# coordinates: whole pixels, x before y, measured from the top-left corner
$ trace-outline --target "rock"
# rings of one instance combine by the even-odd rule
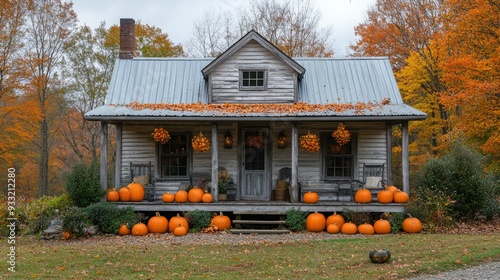
[[[57,238],[57,239],[61,238],[61,235],[63,231],[62,226],[58,224],[54,224],[50,226],[45,230],[43,232],[41,235],[41,239],[50,240],[48,239],[53,239]]]

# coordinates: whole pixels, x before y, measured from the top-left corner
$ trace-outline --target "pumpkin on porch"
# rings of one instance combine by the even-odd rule
[[[147,235],[148,233],[148,229],[146,225],[142,223],[138,223],[133,226],[131,231],[132,235],[136,236],[140,236]]]
[[[188,192],[188,201],[192,203],[200,203],[204,194],[204,190],[200,188],[195,188],[197,187],[190,189]]]
[[[169,231],[173,233],[175,229],[175,228],[179,226],[179,224],[186,228],[186,230],[189,230],[189,225],[187,219],[183,217],[182,218],[178,212],[177,215],[171,218],[169,222]]]
[[[136,182],[132,182],[127,186],[130,192],[130,201],[135,202],[139,202],[143,200],[145,192],[143,187],[142,184]]]
[[[400,190],[396,187],[392,185],[390,186],[386,186],[386,190],[390,191],[394,194],[393,195]]]
[[[409,201],[409,197],[407,193],[399,190],[394,194],[394,203],[407,203]]]
[[[326,219],[324,215],[315,211],[317,212],[309,214],[306,220],[306,228],[308,231],[315,232],[320,232],[324,230],[325,230],[326,223]]]
[[[111,202],[115,202],[119,201],[119,195],[118,191],[114,188],[111,188],[107,193],[107,197],[106,195],[107,201]]]
[[[303,195],[303,202],[312,204],[313,203],[317,203],[319,201],[319,197],[317,193],[309,191]]]
[[[188,198],[188,193],[184,190],[178,190],[175,195],[175,202],[179,203],[183,203],[187,202]]]
[[[224,213],[220,212],[219,215],[217,215],[212,218],[211,225],[216,226],[217,228],[217,230],[222,231],[229,229],[231,226],[231,221],[229,217],[222,214]]]
[[[162,201],[165,203],[171,203],[175,201],[175,194],[171,193],[164,193],[162,196]]]
[[[327,217],[326,221],[326,225],[327,227],[331,224],[336,224],[341,228],[342,226],[345,222],[345,220],[343,216],[334,212],[333,214]]]
[[[168,221],[166,217],[162,216],[161,216],[159,212],[156,212],[156,216],[151,217],[147,223],[148,231],[152,233],[163,233],[167,232],[168,226]]]
[[[208,193],[209,192],[205,190],[205,191],[202,197],[202,202],[205,203],[211,203],[213,200],[212,194]]]
[[[119,200],[122,202],[129,202],[130,200],[130,191],[128,187],[127,186],[123,186],[125,187],[120,188],[119,193]]]
[[[355,202],[360,203],[370,203],[372,200],[372,195],[370,190],[364,188],[360,188],[362,189],[357,190],[355,194]]]
[[[377,197],[377,202],[385,204],[394,202],[393,201],[393,193],[390,191],[386,189],[378,192]]]

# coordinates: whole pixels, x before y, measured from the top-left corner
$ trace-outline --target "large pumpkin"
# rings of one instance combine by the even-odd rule
[[[175,195],[172,193],[164,193],[162,196],[162,201],[166,203],[171,203],[175,201]]]
[[[360,188],[362,189],[357,190],[355,194],[355,202],[360,203],[370,203],[372,200],[372,195],[370,191],[364,188]]]
[[[357,227],[354,223],[350,222],[346,222],[348,223],[344,223],[344,224],[341,228],[341,233],[346,234],[356,234],[357,232]]]
[[[130,191],[130,201],[135,202],[139,202],[143,200],[145,192],[143,187],[142,184],[135,182],[133,182],[129,184],[128,187]]]
[[[148,227],[148,231],[152,233],[163,233],[167,232],[168,228],[168,221],[166,217],[162,216],[161,216],[159,212],[156,212],[156,216],[151,217],[148,222],[147,227]]]
[[[188,201],[192,203],[198,203],[202,202],[202,198],[204,193],[203,189],[199,188],[193,188],[189,190],[188,195]]]
[[[118,191],[114,188],[111,188],[107,193],[107,201],[111,202],[115,202],[119,201],[119,195]]]
[[[380,219],[381,220],[377,220],[374,224],[374,229],[375,233],[380,234],[387,234],[391,232],[391,227],[390,222],[386,220]]]
[[[373,235],[374,233],[374,228],[371,224],[365,223],[358,226],[357,230],[360,234],[369,235]]]
[[[315,232],[320,232],[324,230],[325,230],[326,224],[326,219],[324,215],[315,211],[317,212],[309,214],[306,220],[306,228],[308,231]]]
[[[131,233],[131,230],[129,229],[128,224],[125,224],[121,225],[118,229],[118,234],[124,236],[122,235],[127,235]]]
[[[411,233],[417,233],[421,232],[422,228],[422,225],[419,219],[411,216],[403,220],[402,227],[404,232]]]
[[[175,195],[175,202],[182,203],[183,203],[187,202],[188,198],[188,193],[184,190],[178,190]]]
[[[212,194],[211,194],[206,191],[205,191],[202,197],[202,202],[205,203],[211,203],[213,200]]]
[[[390,191],[386,189],[387,190],[382,190],[378,192],[377,197],[377,202],[385,204],[394,202],[393,201],[393,193]]]
[[[131,231],[132,235],[137,236],[147,235],[148,233],[148,229],[146,225],[142,223],[138,223],[133,226]]]
[[[306,203],[317,203],[319,201],[319,197],[317,193],[315,192],[308,192],[303,195],[303,201]]]
[[[341,215],[334,212],[333,214],[327,217],[326,222],[326,227],[331,224],[336,224],[341,228],[344,223],[345,223],[345,219]]]
[[[222,214],[224,213],[220,212],[220,214],[213,217],[211,222],[211,226],[212,225],[217,227],[217,230],[222,231],[229,229],[231,226],[231,221],[229,217]]]
[[[409,201],[409,197],[407,193],[402,191],[399,191],[394,194],[394,203],[407,203]]]
[[[124,187],[122,187],[119,191],[119,197],[120,201],[125,202],[129,202],[130,200],[130,191],[128,187],[126,186]]]
[[[187,220],[183,217],[181,217],[179,213],[178,214],[170,219],[169,224],[169,231],[173,233],[176,227],[178,227],[180,223],[180,225],[186,228],[186,230],[189,230],[189,225]]]

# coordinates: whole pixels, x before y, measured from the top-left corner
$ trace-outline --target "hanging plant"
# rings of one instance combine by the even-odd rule
[[[342,146],[348,143],[349,143],[351,135],[350,133],[341,122],[339,124],[336,130],[332,132],[332,137],[334,137],[339,145]]]
[[[258,149],[264,145],[264,138],[263,136],[259,134],[260,135],[251,135],[246,138],[246,145],[250,147],[253,147]]]
[[[308,132],[306,135],[301,135],[299,141],[299,145],[301,149],[312,153],[313,152],[318,152],[320,148],[320,144],[318,136],[316,134]]]
[[[168,131],[162,128],[155,128],[154,132],[152,134],[153,137],[156,142],[160,142],[161,144],[165,144],[171,139],[170,135]]]
[[[204,152],[209,151],[210,147],[210,141],[203,135],[201,131],[200,132],[199,134],[194,136],[192,140],[192,147],[195,152]]]

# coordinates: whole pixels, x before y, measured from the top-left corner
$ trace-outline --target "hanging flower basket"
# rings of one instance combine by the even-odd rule
[[[261,135],[250,135],[252,136],[248,136],[246,140],[246,145],[250,147],[253,147],[258,149],[264,145],[264,137]]]
[[[299,143],[300,148],[305,151],[313,153],[314,152],[318,152],[320,148],[320,144],[318,136],[315,134],[309,132],[305,135],[300,136]]]
[[[210,141],[203,135],[201,131],[200,132],[199,134],[194,136],[192,140],[192,147],[195,152],[204,152],[209,151],[210,147]]]
[[[159,143],[164,144],[166,143],[171,139],[170,135],[168,131],[162,128],[155,128],[154,132],[152,134],[153,137],[156,142],[161,142]]]
[[[332,132],[332,137],[334,137],[339,145],[342,146],[350,142],[351,133],[348,131],[342,123],[339,123],[339,124],[336,130]]]

